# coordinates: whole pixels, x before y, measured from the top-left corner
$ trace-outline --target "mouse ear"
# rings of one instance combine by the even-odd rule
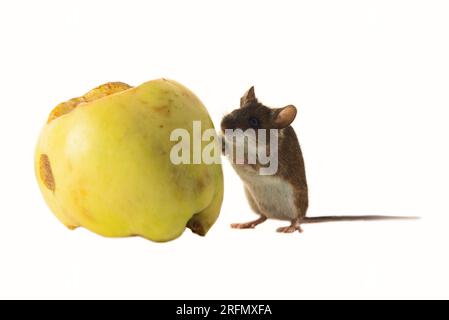
[[[240,101],[240,107],[244,107],[252,103],[257,102],[257,97],[256,99],[254,87],[253,85],[241,98]]]
[[[297,111],[296,107],[292,105],[288,105],[288,106],[281,108],[275,109],[274,114],[274,124],[276,128],[281,129],[287,127],[292,123],[296,116],[297,112]]]

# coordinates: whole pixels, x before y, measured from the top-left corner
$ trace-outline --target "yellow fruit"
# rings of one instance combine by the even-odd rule
[[[170,151],[177,141],[170,141],[170,134],[174,129],[182,128],[192,133],[192,121],[201,121],[202,130],[213,128],[213,124],[206,109],[199,99],[188,89],[175,81],[161,79],[147,82],[137,87],[131,87],[123,83],[110,83],[97,87],[83,96],[60,104],[52,111],[40,135],[35,152],[35,165],[37,181],[47,204],[64,225],[72,229],[81,226],[103,236],[118,237],[138,235],[154,241],[169,241],[181,235],[187,226],[196,233],[204,236],[218,217],[223,197],[223,178],[220,164],[173,164],[170,160]]]

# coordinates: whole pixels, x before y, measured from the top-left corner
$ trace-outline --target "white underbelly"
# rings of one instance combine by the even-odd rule
[[[280,178],[275,176],[264,176],[254,175],[249,177],[244,178],[247,187],[263,214],[269,218],[285,220],[290,220],[298,217],[298,212],[299,212],[294,203],[294,199],[293,188],[291,184]]]

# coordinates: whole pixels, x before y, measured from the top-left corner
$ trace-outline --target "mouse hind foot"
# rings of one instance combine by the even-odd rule
[[[302,233],[303,231],[300,224],[301,220],[302,219],[296,219],[292,220],[290,225],[288,226],[278,228],[276,231],[280,233],[292,233],[296,231]]]
[[[252,221],[244,223],[235,223],[231,224],[231,228],[238,229],[251,229],[260,224],[266,221],[268,219],[264,216],[261,216],[259,219]]]

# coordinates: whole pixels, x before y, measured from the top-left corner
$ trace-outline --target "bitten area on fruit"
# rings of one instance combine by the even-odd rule
[[[93,101],[101,98],[107,96],[132,88],[132,87],[125,83],[121,82],[110,82],[99,86],[93,89],[80,97],[73,98],[65,102],[59,104],[53,109],[48,118],[47,123],[49,123],[55,119],[72,111],[81,104]]]
[[[41,154],[39,162],[39,169],[40,177],[46,187],[50,190],[54,192],[55,190],[55,182],[51,167],[50,161],[48,155],[44,154]]]

